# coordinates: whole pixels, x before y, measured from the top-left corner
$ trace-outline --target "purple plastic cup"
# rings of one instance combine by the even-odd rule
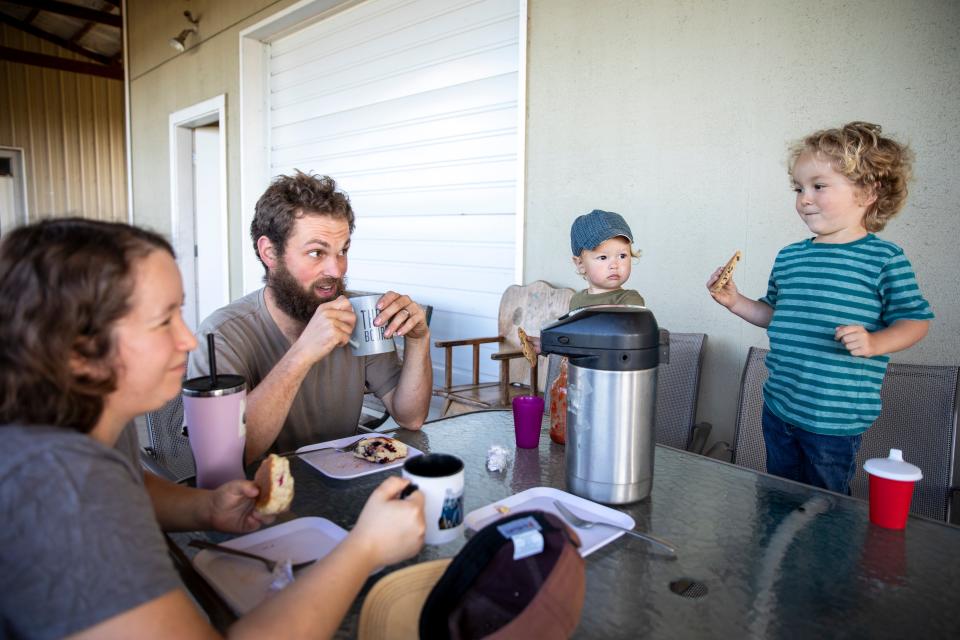
[[[536,396],[516,396],[512,402],[516,443],[516,447],[530,449],[538,447],[542,423],[542,419],[544,408],[544,401],[542,397]]]

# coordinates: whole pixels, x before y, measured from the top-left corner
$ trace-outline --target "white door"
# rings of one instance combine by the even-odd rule
[[[220,166],[220,130],[219,123],[193,128],[194,199],[196,251],[195,258],[197,311],[198,323],[215,311],[229,302],[227,273],[222,270],[222,265],[227,264],[226,245],[223,241],[228,231],[220,225],[225,217],[221,209],[222,204],[218,187],[221,183]]]
[[[269,174],[289,174],[298,169],[333,176],[351,198],[357,217],[348,274],[350,288],[371,291],[397,290],[434,307],[432,334],[439,339],[496,335],[498,304],[504,288],[517,281],[517,205],[521,175],[518,97],[521,30],[519,0],[368,0],[271,42],[269,49]],[[472,361],[467,349],[459,354],[457,379],[465,379]],[[482,357],[486,377],[496,376],[497,369],[487,356]],[[442,368],[442,352],[434,351],[434,363]]]
[[[171,216],[172,238],[184,284],[185,301],[183,315],[188,326],[195,331],[201,321],[211,313],[229,302],[228,231],[226,204],[226,156],[223,123],[225,102],[222,95],[170,115],[171,200],[172,206]]]

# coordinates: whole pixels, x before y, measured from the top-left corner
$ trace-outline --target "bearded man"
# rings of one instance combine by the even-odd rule
[[[355,434],[366,388],[378,396],[399,425],[412,431],[420,428],[427,416],[432,389],[432,369],[429,350],[429,331],[424,310],[407,296],[390,291],[381,296],[375,326],[386,327],[384,337],[402,336],[405,342],[402,366],[395,352],[368,356],[352,356],[347,344],[357,319],[345,294],[347,259],[355,217],[347,195],[337,189],[333,178],[297,172],[292,176],[278,176],[258,201],[250,232],[258,257],[266,270],[264,287],[214,312],[200,326],[198,335],[215,334],[217,372],[239,374],[247,380],[246,431],[246,460],[250,462],[274,447],[283,450]],[[210,371],[205,347],[191,354],[189,376],[208,375]]]

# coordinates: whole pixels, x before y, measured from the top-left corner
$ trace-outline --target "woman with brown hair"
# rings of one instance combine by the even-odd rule
[[[135,458],[136,444],[130,423],[135,416],[159,407],[179,392],[188,354],[197,344],[181,317],[182,285],[170,245],[158,235],[126,225],[78,219],[45,221],[9,232],[0,244],[0,448],[0,518],[0,629],[16,637],[212,637],[217,635],[186,596],[167,555],[160,528],[212,528],[240,532],[255,529],[262,523],[252,512],[257,490],[249,481],[234,481],[213,492],[176,486],[142,474]],[[230,627],[230,635],[330,637],[372,569],[410,557],[421,547],[423,535],[422,496],[395,500],[406,481],[393,477],[374,490],[349,537],[321,562],[298,574],[297,581]]]

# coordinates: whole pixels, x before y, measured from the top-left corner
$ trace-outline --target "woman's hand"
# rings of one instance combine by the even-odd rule
[[[223,484],[218,488],[208,492],[208,512],[207,519],[212,529],[219,531],[233,533],[247,533],[259,529],[262,525],[273,523],[274,516],[261,515],[255,512],[254,505],[259,492],[258,488],[253,482],[245,480],[236,480]]]
[[[405,499],[401,500],[396,497],[409,484],[409,480],[394,476],[384,481],[369,497],[350,535],[365,547],[370,555],[377,558],[376,566],[392,564],[413,556],[422,548],[425,534],[424,497],[421,492],[415,491]]]

